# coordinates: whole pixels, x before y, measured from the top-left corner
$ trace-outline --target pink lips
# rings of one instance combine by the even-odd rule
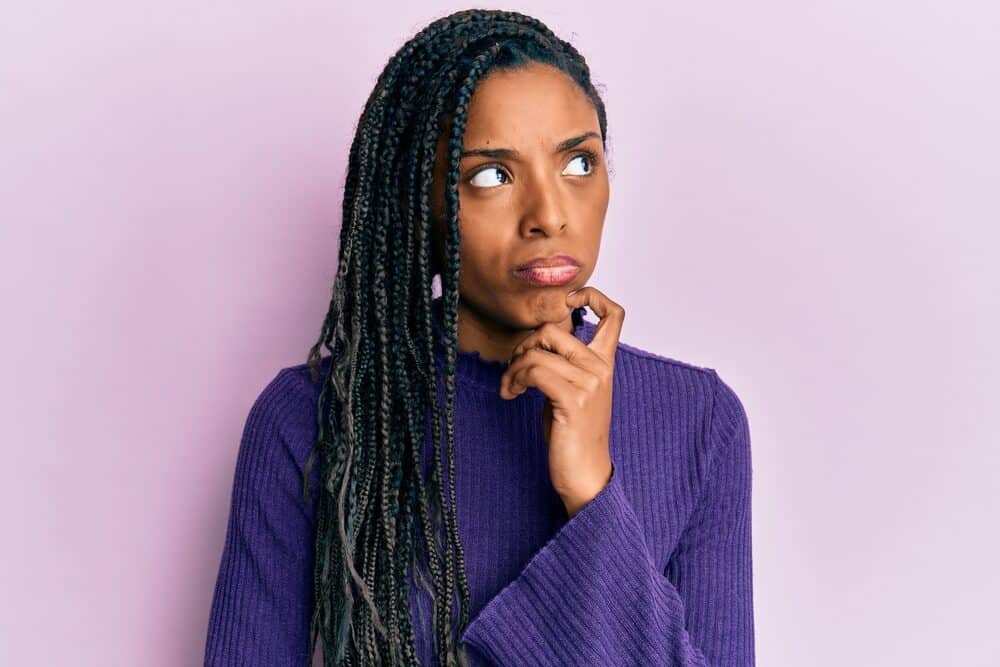
[[[514,270],[514,275],[531,284],[541,286],[558,286],[568,284],[579,273],[580,269],[579,263],[572,257],[564,255],[557,255],[549,258],[537,258]]]

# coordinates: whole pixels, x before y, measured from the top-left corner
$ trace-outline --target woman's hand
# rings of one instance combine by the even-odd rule
[[[593,287],[585,286],[566,296],[566,304],[572,308],[587,305],[600,319],[591,343],[585,344],[573,335],[552,323],[543,324],[514,348],[510,365],[501,378],[500,395],[506,399],[516,398],[530,386],[537,387],[546,397],[543,413],[543,431],[547,447],[550,479],[571,517],[604,489],[611,477],[612,467],[609,446],[609,435],[615,355],[625,314],[624,308]]]

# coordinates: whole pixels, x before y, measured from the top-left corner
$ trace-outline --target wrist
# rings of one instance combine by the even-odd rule
[[[571,519],[607,487],[614,473],[614,469],[613,465],[609,465],[608,471],[601,483],[590,490],[582,493],[562,496],[562,500],[567,512],[568,517]]]

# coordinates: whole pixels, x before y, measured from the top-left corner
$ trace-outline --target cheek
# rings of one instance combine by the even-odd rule
[[[585,210],[583,214],[589,226],[599,232],[602,229],[609,204],[610,194],[610,190],[606,181],[595,187],[589,188],[581,202]]]
[[[569,209],[570,221],[577,221],[577,231],[584,234],[596,227],[602,227],[609,201],[608,190],[599,184],[595,184],[589,187],[578,189],[569,200],[571,208]]]
[[[603,211],[607,206],[610,193],[610,185],[606,177],[586,189],[585,196],[592,207],[598,208]]]
[[[471,225],[461,227],[461,255],[463,268],[478,275],[487,275],[493,272],[503,261],[498,251],[502,246],[500,239],[488,233],[484,233],[478,229],[470,230]]]
[[[502,251],[509,245],[509,240],[503,233],[503,225],[499,220],[487,218],[473,219],[460,216],[460,224],[462,273],[476,280],[494,280],[502,272],[507,260]]]

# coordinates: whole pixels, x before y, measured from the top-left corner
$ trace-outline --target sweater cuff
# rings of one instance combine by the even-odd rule
[[[644,645],[644,620],[651,612],[648,593],[650,586],[664,585],[665,581],[656,569],[646,546],[642,528],[622,486],[619,472],[613,467],[611,479],[604,489],[559,529],[556,533],[529,561],[519,576],[492,598],[466,628],[461,640],[473,645],[496,665],[571,664],[612,664],[620,647]]]

